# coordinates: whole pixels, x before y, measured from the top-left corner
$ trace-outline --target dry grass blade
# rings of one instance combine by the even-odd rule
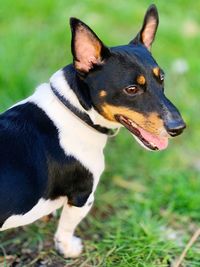
[[[193,245],[200,235],[200,228],[196,230],[196,231],[191,238],[187,244],[179,259],[178,259],[173,266],[174,267],[180,267],[180,265],[184,259],[188,251],[192,245]]]

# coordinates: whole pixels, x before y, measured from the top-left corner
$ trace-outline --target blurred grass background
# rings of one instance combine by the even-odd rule
[[[173,0],[175,1],[154,1],[158,8],[160,16],[160,23],[156,39],[152,51],[155,58],[166,73],[166,94],[180,110],[187,123],[188,128],[183,135],[171,141],[169,148],[165,151],[157,153],[151,153],[144,150],[136,143],[126,130],[122,130],[116,138],[109,140],[105,153],[106,157],[106,170],[102,178],[96,193],[96,202],[91,213],[81,224],[76,233],[84,239],[85,249],[83,255],[77,260],[65,260],[53,250],[53,236],[58,218],[53,218],[48,224],[39,221],[29,226],[0,233],[0,266],[109,266],[117,266],[121,267],[132,266],[138,267],[173,266],[174,261],[178,257],[193,233],[199,227],[200,219],[200,151],[199,140],[200,125],[199,121],[200,107],[200,65],[199,61],[200,35],[200,1]],[[31,94],[39,83],[47,81],[55,71],[71,62],[70,41],[71,36],[68,21],[70,16],[78,17],[89,25],[107,45],[112,46],[126,43],[134,37],[140,28],[146,10],[151,1],[145,0],[111,1],[99,0],[92,1],[62,0],[35,0],[1,1],[0,13],[0,111],[4,110],[17,101]],[[181,267],[200,266],[200,242],[196,242],[187,255]]]

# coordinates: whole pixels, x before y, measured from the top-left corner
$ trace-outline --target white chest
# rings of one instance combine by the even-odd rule
[[[103,150],[105,146],[107,140],[107,136],[98,132],[90,127],[82,121],[62,104],[54,95],[49,87],[49,84],[42,84],[37,90],[35,94],[27,100],[36,104],[45,111],[45,112],[52,121],[58,130],[58,135],[60,144],[64,151],[66,155],[70,155],[77,159],[77,160],[93,174],[94,180],[94,191],[97,184],[100,176],[104,169],[104,159]]]

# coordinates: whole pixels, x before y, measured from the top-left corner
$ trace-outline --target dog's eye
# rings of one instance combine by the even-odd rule
[[[126,94],[131,95],[136,95],[134,94],[138,93],[139,89],[136,85],[133,85],[126,87],[124,90]]]

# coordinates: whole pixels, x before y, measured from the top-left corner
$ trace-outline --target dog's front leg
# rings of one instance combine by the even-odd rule
[[[71,206],[66,202],[63,208],[62,212],[56,233],[54,238],[55,242],[56,249],[66,257],[71,257],[71,258],[79,256],[82,251],[82,244],[81,239],[75,236],[74,237],[74,233],[75,229],[80,222],[87,214],[91,208],[92,206],[93,200],[93,196],[91,195],[86,203],[83,207],[79,207]]]

